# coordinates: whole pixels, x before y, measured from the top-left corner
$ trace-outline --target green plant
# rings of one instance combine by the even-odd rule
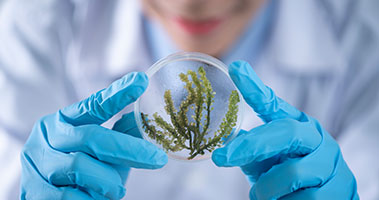
[[[210,115],[214,101],[215,94],[209,80],[207,79],[205,70],[201,66],[197,73],[189,69],[186,74],[182,73],[178,76],[185,85],[184,87],[187,91],[187,96],[181,103],[178,110],[175,108],[170,90],[166,90],[164,95],[165,105],[165,110],[170,117],[171,123],[165,121],[158,113],[154,113],[152,119],[149,119],[147,114],[141,113],[143,128],[149,137],[157,141],[165,150],[174,152],[186,149],[190,151],[188,159],[192,159],[199,154],[202,155],[207,151],[211,152],[217,147],[221,146],[223,140],[227,138],[232,131],[232,128],[236,125],[239,99],[239,96],[236,90],[231,91],[229,98],[228,110],[223,119],[217,131],[214,132],[212,137],[206,138],[211,120]],[[191,120],[186,117],[192,113]],[[157,124],[154,127],[153,123]]]

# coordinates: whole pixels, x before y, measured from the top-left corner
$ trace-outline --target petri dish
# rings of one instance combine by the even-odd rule
[[[178,160],[193,161],[209,159],[213,150],[226,144],[230,141],[238,134],[243,118],[243,99],[233,82],[229,76],[227,66],[219,60],[211,56],[202,53],[194,52],[179,52],[168,56],[158,61],[149,68],[146,72],[149,79],[149,84],[146,90],[137,100],[134,105],[134,113],[138,128],[144,138],[150,142],[165,150],[170,158]]]

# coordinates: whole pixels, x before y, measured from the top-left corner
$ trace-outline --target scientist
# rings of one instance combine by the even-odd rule
[[[197,0],[135,0],[103,1],[50,0],[30,1],[12,0],[4,2],[0,17],[0,89],[1,93],[0,114],[0,199],[73,199],[77,200],[98,199],[122,199],[196,200],[215,199],[221,200],[240,199],[360,199],[379,199],[379,168],[378,164],[379,142],[379,48],[378,1],[331,1]],[[167,159],[166,153],[140,137],[132,114],[117,116],[120,110],[130,111],[130,105],[145,91],[149,80],[143,72],[157,60],[177,51],[197,51],[216,56],[229,66],[229,74],[250,108],[246,113],[243,130],[233,141],[213,152],[211,160],[189,164]]]

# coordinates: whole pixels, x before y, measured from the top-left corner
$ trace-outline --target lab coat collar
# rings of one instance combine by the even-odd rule
[[[119,1],[119,4],[115,10],[114,19],[109,43],[106,57],[107,69],[108,74],[113,77],[119,77],[131,71],[146,71],[148,67],[152,64],[151,57],[147,47],[143,26],[141,6],[138,1],[134,0],[126,1]]]
[[[267,47],[269,57],[268,59],[272,61],[274,66],[278,67],[282,70],[291,71],[303,74],[331,74],[341,72],[343,65],[343,61],[336,36],[333,32],[333,28],[331,23],[332,19],[328,19],[329,15],[322,8],[321,2],[315,1],[277,1],[276,19],[274,21],[271,39]]]
[[[344,65],[343,60],[331,22],[334,20],[326,18],[330,16],[323,7],[322,2],[316,1],[277,1],[276,16],[272,25],[271,39],[268,43],[266,47],[267,52],[262,55],[276,67],[289,72],[305,74],[331,74],[341,72]],[[120,5],[117,7],[113,29],[107,55],[108,73],[116,77],[131,71],[144,71],[153,64],[151,56],[147,46],[146,38],[143,26],[142,10],[139,1],[132,0],[130,1],[120,1]]]

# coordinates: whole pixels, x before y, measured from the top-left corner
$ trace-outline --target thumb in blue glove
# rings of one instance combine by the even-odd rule
[[[21,153],[22,170],[21,191],[21,199],[73,199],[77,200],[98,199],[121,199],[125,194],[124,184],[129,167],[151,169],[162,168],[167,162],[167,156],[164,152],[145,140],[133,136],[133,129],[128,130],[124,124],[123,133],[118,131],[116,126],[113,130],[102,127],[102,124],[129,104],[136,100],[146,89],[148,82],[147,76],[143,73],[130,73],[113,83],[107,88],[96,93],[82,101],[65,108],[53,114],[44,117],[36,123]]]
[[[343,158],[337,143],[321,126],[318,121],[298,110],[276,96],[272,90],[263,84],[248,63],[242,61],[238,61],[231,64],[229,68],[229,73],[232,79],[242,94],[245,100],[265,123],[265,124],[248,131],[243,131],[232,141],[222,148],[216,149],[211,156],[216,165],[226,167],[239,166],[249,179],[253,185],[250,191],[250,199],[321,199],[359,199],[356,187],[356,181]]]

